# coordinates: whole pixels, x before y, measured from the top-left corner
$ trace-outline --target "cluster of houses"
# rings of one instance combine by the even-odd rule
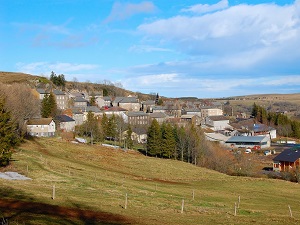
[[[84,92],[65,92],[58,90],[51,91],[55,96],[58,109],[63,113],[53,118],[48,118],[32,119],[27,122],[27,132],[33,136],[45,137],[54,136],[57,131],[66,132],[74,132],[76,126],[83,124],[86,121],[88,112],[92,112],[96,117],[102,117],[105,113],[108,117],[115,115],[122,117],[125,123],[130,124],[133,129],[132,139],[140,143],[144,143],[147,138],[147,128],[154,119],[161,123],[167,122],[183,126],[191,122],[196,126],[200,126],[204,129],[207,140],[217,142],[225,146],[229,149],[243,148],[260,149],[268,149],[271,145],[271,140],[276,138],[276,129],[266,125],[258,123],[251,117],[247,117],[244,113],[239,114],[233,121],[228,117],[224,116],[223,108],[223,104],[219,102],[212,102],[196,100],[192,101],[178,100],[171,100],[164,102],[163,106],[157,104],[158,100],[152,100],[140,101],[136,96],[113,97],[103,96],[103,93],[94,93],[90,95]],[[273,171],[285,171],[300,165],[300,148],[286,150],[274,158]],[[43,89],[35,89],[35,94],[42,100],[49,92]],[[92,96],[95,101],[95,105],[91,107],[90,103]]]
[[[152,100],[140,101],[136,96],[113,97],[103,96],[103,92],[90,94],[83,92],[65,92],[58,90],[53,90],[57,105],[62,114],[52,120],[43,118],[39,119],[32,119],[27,122],[27,130],[30,135],[47,137],[55,135],[55,131],[59,130],[63,132],[73,132],[76,126],[83,124],[86,121],[88,112],[92,112],[97,117],[102,117],[105,113],[108,117],[115,115],[122,117],[125,123],[130,124],[133,129],[133,138],[139,141],[146,139],[146,129],[155,118],[160,124],[167,122],[183,126],[192,122],[195,126],[202,126],[205,130],[207,139],[211,141],[217,141],[231,148],[244,147],[254,147],[265,148],[270,147],[270,140],[276,137],[276,130],[268,126],[255,123],[253,119],[244,117],[231,122],[228,117],[225,117],[223,111],[223,104],[219,102],[194,100],[195,101],[173,100],[166,101],[163,106],[157,105],[158,99]],[[36,89],[34,91],[41,101],[50,92],[44,89]],[[94,98],[95,106],[90,105],[91,98]]]

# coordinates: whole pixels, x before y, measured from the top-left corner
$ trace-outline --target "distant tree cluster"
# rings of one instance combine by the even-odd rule
[[[55,84],[57,86],[63,87],[64,89],[66,82],[65,78],[63,74],[57,75],[52,71],[50,77],[50,81],[52,81],[54,85]]]
[[[258,122],[272,126],[274,126],[277,130],[279,135],[284,136],[298,138],[300,138],[300,122],[289,118],[285,115],[281,113],[271,112],[269,112],[264,108],[254,103],[252,111],[252,115]]]
[[[147,148],[147,155],[165,158],[170,158],[194,164],[195,165],[215,170],[224,173],[232,175],[247,176],[252,175],[253,171],[253,165],[241,154],[233,154],[218,145],[205,140],[205,136],[200,127],[197,127],[192,124],[189,124],[184,127],[173,126],[172,124],[164,123],[160,125],[156,120],[153,120],[150,127],[148,128]]]
[[[127,130],[127,134],[131,133],[130,134],[130,140],[132,131],[129,125],[125,123],[122,117],[117,116],[113,114],[113,115],[108,117],[105,113],[104,113],[102,118],[95,117],[93,113],[92,112],[88,112],[87,119],[82,125],[77,127],[76,132],[81,136],[86,136],[94,139],[92,140],[95,141],[101,141],[105,140],[118,141],[120,146],[125,145],[130,148],[134,147],[128,137],[125,137],[125,141],[123,136],[124,136],[123,132]]]
[[[173,126],[172,124],[168,123],[164,123],[161,125],[154,119],[148,129],[147,136],[147,151],[149,155],[154,156],[166,158],[170,158],[177,159],[191,163],[198,164],[198,160],[204,155],[206,150],[206,142],[204,139],[204,135],[200,128],[193,126],[195,125],[190,124],[184,128],[184,127]]]

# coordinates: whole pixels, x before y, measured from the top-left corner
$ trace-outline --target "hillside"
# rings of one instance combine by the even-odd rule
[[[178,161],[146,157],[135,151],[126,151],[98,146],[91,146],[64,142],[60,139],[55,138],[51,139],[35,139],[22,144],[13,156],[14,160],[11,166],[5,170],[16,171],[33,179],[28,181],[6,180],[1,180],[0,185],[1,198],[0,203],[0,217],[8,218],[10,223],[26,224],[173,224],[270,224],[298,224],[300,220],[299,192],[300,188],[298,184],[277,180],[248,178],[244,177],[232,177],[209,170]],[[241,200],[235,217],[234,215],[234,205],[238,200],[239,195]],[[290,205],[294,218],[290,218],[288,205]],[[128,197],[127,209],[125,209],[125,200],[126,192]],[[53,190],[55,184],[55,199],[51,199]],[[181,214],[182,200],[184,200],[184,209]]]
[[[112,96],[120,96],[137,95],[140,100],[146,100],[151,99],[155,97],[148,94],[136,93],[118,86],[110,82],[104,84],[100,83],[82,82],[66,81],[66,90],[73,90],[86,91],[89,93],[96,93],[100,91],[104,91],[105,89],[107,95]],[[49,84],[50,86],[55,87],[52,83],[48,78],[34,75],[17,72],[8,72],[0,71],[0,83],[10,84],[13,83],[24,83],[28,84],[32,88],[49,88]]]

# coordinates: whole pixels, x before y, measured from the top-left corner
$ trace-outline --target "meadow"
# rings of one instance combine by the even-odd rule
[[[12,224],[158,224],[254,224],[300,224],[300,184],[280,180],[261,178],[237,177],[227,175],[179,161],[144,156],[138,151],[117,149],[94,145],[75,144],[58,138],[39,138],[28,140],[19,147],[13,155],[13,163],[2,171],[16,171],[33,179],[24,181],[16,180],[0,180],[0,221],[5,218]]]

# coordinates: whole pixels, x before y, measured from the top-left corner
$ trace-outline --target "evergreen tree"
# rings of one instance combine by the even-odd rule
[[[117,136],[117,129],[116,118],[114,114],[108,119],[106,134],[108,138],[109,137],[113,139],[115,139]]]
[[[170,158],[175,155],[176,147],[176,142],[173,128],[172,128],[171,124],[167,123],[169,124],[163,124],[162,129],[162,156],[165,157]]]
[[[89,111],[87,115],[87,120],[81,125],[79,129],[79,133],[80,135],[89,137],[91,139],[91,143],[93,143],[95,141],[102,141],[103,139],[103,134],[101,129],[100,124],[98,120],[94,115],[93,113]]]
[[[94,95],[90,98],[90,105],[92,106],[96,106],[96,99]]]
[[[157,121],[157,120],[154,119],[148,129],[147,136],[147,149],[148,153],[152,156],[157,156],[161,155],[161,131],[160,126]]]
[[[15,125],[11,118],[11,113],[7,111],[6,112],[4,101],[3,99],[0,99],[0,166],[4,166],[8,165],[12,154],[11,149],[19,143],[19,138],[17,134],[17,130]]]
[[[132,130],[130,125],[129,124],[128,129],[126,133],[126,140],[127,148],[132,149],[133,147],[133,141],[131,137],[132,133]]]
[[[55,97],[53,93],[50,93],[50,95],[45,95],[42,101],[42,105],[41,114],[43,118],[55,117],[57,111],[57,107]]]
[[[257,117],[258,111],[258,105],[257,107],[256,103],[253,104],[252,113],[252,115],[255,119]]]

